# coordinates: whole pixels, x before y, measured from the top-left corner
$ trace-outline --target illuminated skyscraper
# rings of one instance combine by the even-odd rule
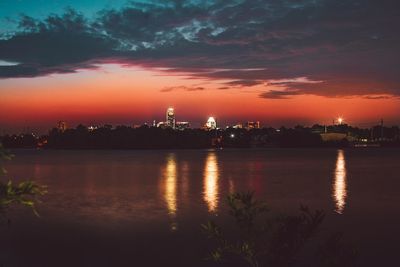
[[[166,122],[167,126],[172,128],[175,129],[175,118],[174,109],[171,107],[167,109],[166,116]]]
[[[213,117],[209,117],[209,118],[206,123],[205,126],[206,129],[211,130],[215,129],[217,128],[217,124],[215,118]]]

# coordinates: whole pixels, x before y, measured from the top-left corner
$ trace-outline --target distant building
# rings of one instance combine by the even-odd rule
[[[59,121],[57,127],[57,129],[61,132],[65,132],[67,129],[67,123],[64,121]]]
[[[98,126],[95,126],[91,125],[93,126],[88,126],[88,128],[87,128],[89,132],[92,132],[98,129]]]
[[[174,108],[171,107],[167,109],[166,116],[166,122],[167,126],[172,128],[175,129],[175,119]]]
[[[314,124],[311,128],[312,133],[320,134],[325,133],[329,132],[327,130],[327,126],[325,125]]]
[[[164,128],[162,129],[170,128],[180,130],[188,129],[190,127],[190,123],[188,122],[182,122],[176,121],[174,109],[173,107],[169,107],[166,112],[166,121],[162,122],[158,122],[157,125],[155,119],[153,122],[153,126],[155,126],[159,128]]]
[[[158,128],[163,128],[164,129],[168,127],[167,123],[165,122],[158,122],[157,125]]]
[[[324,133],[320,134],[321,137],[324,142],[334,141],[336,142],[345,140],[351,142],[357,141],[357,138],[354,137],[347,133],[337,133],[334,132],[330,133]]]
[[[189,122],[176,122],[176,125],[175,126],[177,130],[184,130],[189,128],[190,126]]]
[[[246,128],[247,130],[254,129],[259,129],[260,127],[260,122],[258,121],[248,121],[246,124]]]
[[[212,130],[217,129],[217,125],[216,121],[214,117],[209,117],[205,125],[204,124],[204,128],[208,130]]]
[[[237,124],[232,126],[232,128],[237,129],[242,129],[243,128],[243,124],[241,123],[237,123]]]

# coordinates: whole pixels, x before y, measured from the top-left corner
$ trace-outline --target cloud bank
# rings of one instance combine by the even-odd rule
[[[18,22],[19,31],[0,37],[0,71],[0,78],[36,77],[57,73],[73,73],[80,69],[95,69],[99,64],[108,62],[159,68],[164,68],[169,72],[184,72],[194,78],[219,79],[230,80],[221,88],[244,87],[267,84],[271,81],[283,81],[304,77],[313,82],[283,82],[281,91],[266,87],[259,97],[277,99],[306,94],[331,97],[362,96],[373,99],[375,95],[400,96],[400,36],[397,29],[400,24],[400,2],[393,0],[284,0],[186,1],[173,1],[131,2],[121,9],[102,10],[95,18],[88,19],[78,11],[69,9],[62,15],[50,15],[42,20],[23,15]],[[3,62],[15,62],[19,64],[7,64]]]

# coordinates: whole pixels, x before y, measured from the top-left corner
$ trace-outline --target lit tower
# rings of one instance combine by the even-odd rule
[[[205,127],[210,130],[216,129],[217,128],[217,124],[215,118],[213,117],[209,117],[206,123]]]
[[[170,107],[167,109],[166,116],[166,122],[167,126],[172,128],[175,129],[175,119],[174,108]]]

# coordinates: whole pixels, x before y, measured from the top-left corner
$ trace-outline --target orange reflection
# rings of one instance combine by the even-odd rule
[[[176,231],[177,227],[176,216],[178,207],[177,194],[177,162],[174,153],[171,153],[166,156],[166,164],[162,170],[161,190],[163,195],[164,200],[166,204],[167,210],[171,220],[170,225],[170,231]]]
[[[347,192],[346,170],[344,152],[343,150],[338,150],[338,154],[336,164],[334,181],[333,186],[333,196],[335,203],[336,207],[335,211],[340,214],[342,214],[346,204]]]
[[[219,198],[218,187],[218,181],[219,177],[217,157],[215,152],[209,152],[206,159],[204,173],[204,189],[203,196],[204,194],[204,199],[208,206],[208,210],[211,212],[215,212],[217,210]]]
[[[189,191],[189,164],[187,161],[183,161],[181,164],[180,173],[179,172],[180,180],[180,192],[185,202],[187,202],[189,199],[188,193]]]
[[[233,180],[231,179],[229,179],[229,193],[231,194],[235,193],[235,185]]]
[[[170,153],[167,157],[167,162],[166,167],[163,174],[165,183],[165,187],[164,198],[167,205],[168,213],[171,215],[175,215],[177,211],[177,169],[175,155]]]

